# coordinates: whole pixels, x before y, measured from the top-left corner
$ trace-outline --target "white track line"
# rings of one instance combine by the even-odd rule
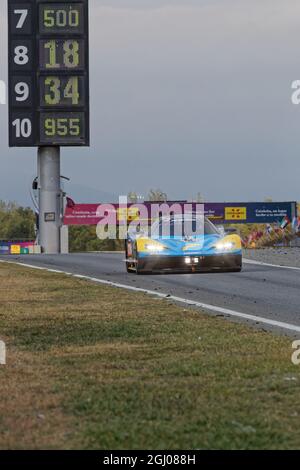
[[[298,267],[289,266],[272,264],[259,261],[257,261],[249,259],[244,259],[243,257],[243,263],[247,264],[251,264],[256,265],[265,266],[277,268],[293,270],[300,271],[300,268]]]
[[[277,327],[282,329],[300,333],[300,326],[295,325],[284,322],[269,319],[264,317],[248,314],[212,305],[199,302],[192,300],[174,296],[146,289],[140,288],[92,277],[84,275],[75,274],[59,270],[56,270],[18,262],[14,261],[10,261],[0,260],[1,263],[13,264],[32,269],[43,270],[47,272],[61,274],[84,280],[91,281],[103,285],[119,288],[130,291],[148,294],[160,298],[169,300],[191,306],[233,317],[245,319],[257,323],[261,323],[270,326]]]

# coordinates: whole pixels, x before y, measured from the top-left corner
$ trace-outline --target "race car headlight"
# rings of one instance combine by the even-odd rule
[[[217,251],[230,251],[234,248],[234,244],[231,242],[219,242],[216,246]]]
[[[146,250],[152,252],[152,253],[159,252],[157,253],[161,252],[165,249],[163,245],[157,243],[157,244],[150,243],[145,245]]]

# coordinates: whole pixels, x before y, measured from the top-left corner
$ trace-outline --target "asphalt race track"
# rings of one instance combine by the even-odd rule
[[[263,266],[258,264],[245,264],[242,273],[183,274],[177,275],[143,275],[127,274],[125,270],[124,255],[117,253],[92,253],[88,254],[54,255],[33,255],[4,257],[0,259],[10,261],[16,261],[27,264],[89,276],[117,283],[145,289],[236,311],[298,326],[299,332],[282,330],[285,334],[300,337],[300,270],[296,270],[280,267]],[[258,327],[268,330],[272,329],[281,330],[281,328],[251,321]]]

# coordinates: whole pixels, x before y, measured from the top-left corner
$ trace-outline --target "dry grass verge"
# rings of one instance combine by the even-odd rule
[[[167,448],[171,449],[220,448],[224,449],[261,448],[298,448],[300,444],[299,418],[300,414],[300,369],[291,364],[291,340],[255,330],[173,305],[169,302],[104,286],[94,285],[88,282],[50,273],[33,271],[17,266],[0,264],[0,338],[7,341],[8,364],[0,367],[0,449],[46,448],[133,449],[141,448],[156,449]]]

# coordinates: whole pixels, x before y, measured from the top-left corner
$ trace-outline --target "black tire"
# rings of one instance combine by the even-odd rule
[[[238,273],[242,272],[242,267],[238,268],[236,268],[234,272],[240,272]]]
[[[126,269],[127,273],[132,274],[136,271],[133,270],[135,269],[131,267],[131,263],[127,262],[126,263]]]
[[[135,268],[137,276],[138,275],[144,274],[142,275],[151,274],[151,270],[147,270],[147,265],[145,261],[139,259],[138,254],[136,254],[136,263]]]
[[[241,272],[243,267],[242,264],[242,256],[240,256],[237,261],[237,262],[236,266],[234,266],[228,271],[233,272]]]
[[[126,261],[126,268],[127,273],[131,274],[135,272],[134,271],[133,263],[130,262],[130,261]],[[128,259],[128,243],[126,239],[125,244],[125,256],[126,260]]]
[[[236,271],[236,273],[239,272],[239,274],[242,270],[242,266],[234,268],[232,268],[227,271],[235,273]]]
[[[142,273],[141,272],[141,271],[139,259],[137,249],[136,243],[133,248],[133,258],[135,259],[134,266],[134,271],[137,275]]]
[[[136,274],[139,275],[143,274],[143,269],[141,268],[141,264],[137,256],[136,266],[135,264],[136,272]]]
[[[127,272],[130,273],[135,273],[136,275],[147,274],[147,272],[145,268],[145,263],[140,260],[138,254],[136,245],[134,245],[133,252],[133,258],[136,260],[133,262],[128,261],[126,262]],[[125,246],[126,252],[126,259],[128,259],[127,241],[126,244],[126,248]]]

